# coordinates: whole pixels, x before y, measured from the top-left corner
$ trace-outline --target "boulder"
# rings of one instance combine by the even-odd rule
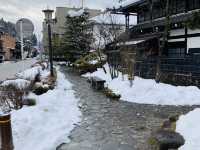
[[[33,88],[33,93],[35,93],[37,95],[41,95],[47,92],[50,88],[49,86],[40,82],[39,82],[35,83],[35,84]]]
[[[157,131],[152,134],[152,138],[151,138],[154,142],[155,140],[154,144],[156,143],[160,150],[179,149],[177,148],[180,148],[183,144],[184,146],[185,141],[183,137],[179,133],[172,131],[166,130],[162,130],[162,129]]]

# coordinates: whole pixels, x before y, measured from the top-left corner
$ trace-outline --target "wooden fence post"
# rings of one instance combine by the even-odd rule
[[[14,149],[12,135],[11,120],[11,115],[9,114],[5,114],[7,115],[0,115],[0,150],[12,150]]]

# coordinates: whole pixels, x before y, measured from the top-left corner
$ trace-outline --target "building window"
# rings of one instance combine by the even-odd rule
[[[171,42],[167,44],[168,48],[168,57],[173,58],[184,58],[186,53],[186,45],[185,41],[183,42]]]
[[[184,0],[177,0],[177,13],[182,13],[186,10],[185,9],[186,4]]]
[[[149,8],[145,7],[144,7],[142,8],[141,8],[138,14],[138,22],[140,23],[145,21],[149,21],[151,18],[150,12]]]
[[[168,57],[173,58],[184,58],[185,56],[185,48],[169,48],[168,51]]]
[[[165,16],[165,4],[164,6],[163,2],[157,2],[153,4],[153,13],[152,11],[153,15],[153,19],[160,18]]]
[[[188,1],[189,5],[189,10],[191,10],[200,9],[200,0],[190,0]]]
[[[169,3],[169,10],[170,14],[174,14],[183,13],[185,10],[185,6],[186,4],[184,0],[170,0]]]
[[[144,18],[146,18],[144,16],[144,12],[142,11],[140,11],[138,15],[138,19],[139,23],[144,22]]]

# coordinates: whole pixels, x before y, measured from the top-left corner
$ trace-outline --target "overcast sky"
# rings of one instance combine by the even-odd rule
[[[81,5],[81,0],[0,0],[0,17],[3,17],[4,19],[5,20],[14,22],[14,23],[19,19],[23,17],[29,18],[33,22],[35,26],[35,30],[37,35],[41,34],[42,27],[42,23],[43,17],[42,9],[49,7],[55,9],[56,6],[66,6],[74,7],[72,6],[80,7]],[[118,0],[84,0],[85,6],[89,8],[104,9],[108,7],[111,7],[116,4]]]

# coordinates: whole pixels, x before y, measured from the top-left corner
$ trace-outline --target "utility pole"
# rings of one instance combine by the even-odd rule
[[[81,8],[84,8],[84,0],[81,0]]]
[[[24,51],[23,46],[23,20],[20,20],[20,31],[21,45],[21,59],[24,60],[24,56],[23,55]]]

